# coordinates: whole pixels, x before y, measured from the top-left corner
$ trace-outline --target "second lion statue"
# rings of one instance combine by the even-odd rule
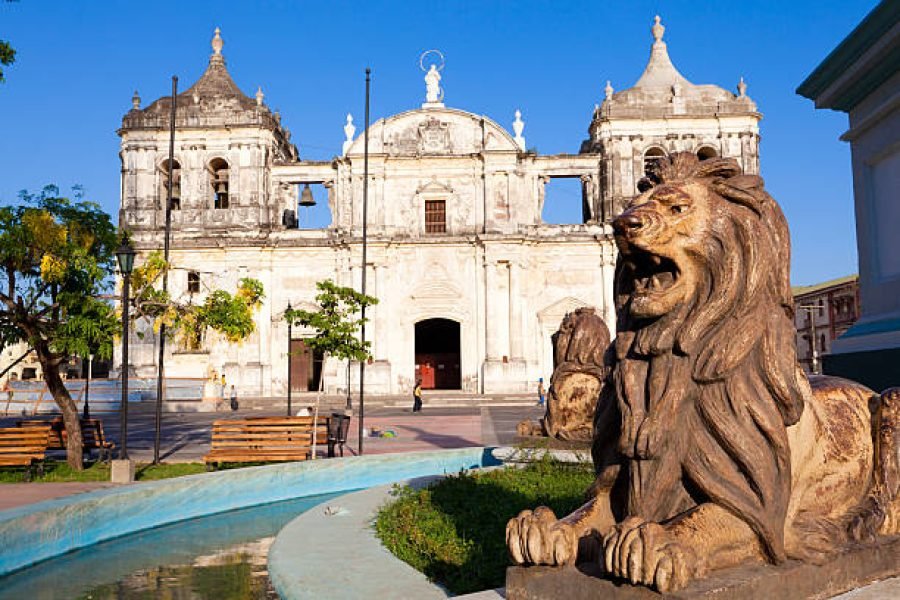
[[[879,396],[859,384],[826,376],[809,381],[797,365],[789,274],[790,248],[787,221],[758,176],[744,175],[734,159],[699,160],[691,153],[677,153],[660,160],[627,210],[613,222],[619,252],[615,282],[617,334],[608,354],[612,369],[596,407],[592,451],[596,474],[586,505],[560,520],[546,507],[525,511],[508,523],[506,536],[509,553],[516,564],[562,565],[575,563],[579,549],[598,545],[605,573],[666,592],[677,590],[712,570],[753,561],[782,562],[788,558],[820,563],[847,543],[900,532],[900,440],[900,393],[895,389]]]

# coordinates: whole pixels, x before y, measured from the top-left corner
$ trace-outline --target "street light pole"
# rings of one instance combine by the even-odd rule
[[[170,243],[174,161],[174,143],[177,100],[177,76],[172,76],[172,88],[170,120],[169,151],[167,181],[168,179],[165,212],[164,247],[164,259],[166,266],[162,280],[162,289],[164,296],[167,291],[168,281]],[[157,380],[157,397],[155,419],[155,430],[153,464],[159,464],[160,458],[162,407],[165,392],[164,381],[165,371],[164,366],[166,331],[165,323],[161,323],[159,333],[159,346]]]
[[[819,366],[818,351],[816,335],[816,326],[814,320],[814,311],[818,310],[820,306],[814,305],[800,305],[796,308],[806,311],[809,329],[811,357],[811,365],[810,369],[812,374],[821,374]]]
[[[123,278],[122,293],[122,347],[121,378],[122,396],[120,408],[120,446],[119,459],[128,460],[127,443],[128,405],[128,371],[129,359],[128,355],[130,295],[130,279],[133,267],[135,252],[126,239],[124,239],[116,254],[121,274]]]
[[[365,112],[363,201],[362,210],[362,251],[361,294],[366,295],[367,247],[367,211],[368,189],[369,133],[370,75],[371,69],[366,67]],[[359,422],[358,454],[363,456],[364,408],[364,385],[366,360],[362,359],[360,363]],[[364,302],[361,307],[361,342],[365,344],[365,322],[366,306]]]
[[[348,411],[352,409],[351,390],[351,362],[352,362],[349,358],[347,361],[346,386],[346,408]]]
[[[288,369],[287,376],[287,415],[289,418],[292,414],[292,384],[291,353],[292,331],[292,318],[288,318],[288,324],[287,365]],[[288,302],[287,309],[289,315],[292,309],[290,302]]]
[[[94,356],[93,354],[88,354],[87,375],[85,386],[85,398],[83,412],[83,419],[90,419],[89,398],[91,375],[92,377],[92,364]]]

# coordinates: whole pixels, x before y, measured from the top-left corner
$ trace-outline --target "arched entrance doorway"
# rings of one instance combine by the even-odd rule
[[[461,389],[460,352],[460,326],[458,322],[441,318],[422,320],[415,324],[415,367],[417,377],[421,379],[423,389]]]

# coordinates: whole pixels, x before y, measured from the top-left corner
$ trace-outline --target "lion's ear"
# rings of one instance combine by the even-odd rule
[[[763,191],[763,181],[759,176],[740,175],[726,179],[714,179],[711,186],[719,195],[728,200],[745,206],[760,215],[762,210],[762,205],[767,196]]]
[[[697,163],[694,172],[692,176],[696,178],[733,178],[742,174],[742,170],[737,161],[733,158],[713,158]]]

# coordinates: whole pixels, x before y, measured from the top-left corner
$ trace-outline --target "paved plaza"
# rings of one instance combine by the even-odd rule
[[[379,408],[366,411],[365,429],[394,433],[391,437],[364,437],[364,454],[377,454],[459,448],[477,446],[507,445],[514,442],[516,423],[527,418],[538,419],[544,410],[535,406],[495,406],[428,409],[427,405],[421,413],[412,414],[409,409]],[[162,417],[161,460],[165,462],[200,462],[209,449],[212,422],[216,419],[279,415],[284,413],[270,411],[241,410],[227,413],[164,413]],[[0,484],[0,510],[53,498],[111,486],[109,482],[79,482],[75,483],[40,483]],[[134,412],[129,419],[129,456],[139,462],[151,462],[153,455],[155,419],[151,411]],[[354,414],[344,456],[356,456],[359,445],[358,417]],[[119,441],[119,422],[117,413],[102,416],[107,437]],[[14,426],[16,418],[0,418],[0,427]],[[323,447],[318,455],[325,454]]]

